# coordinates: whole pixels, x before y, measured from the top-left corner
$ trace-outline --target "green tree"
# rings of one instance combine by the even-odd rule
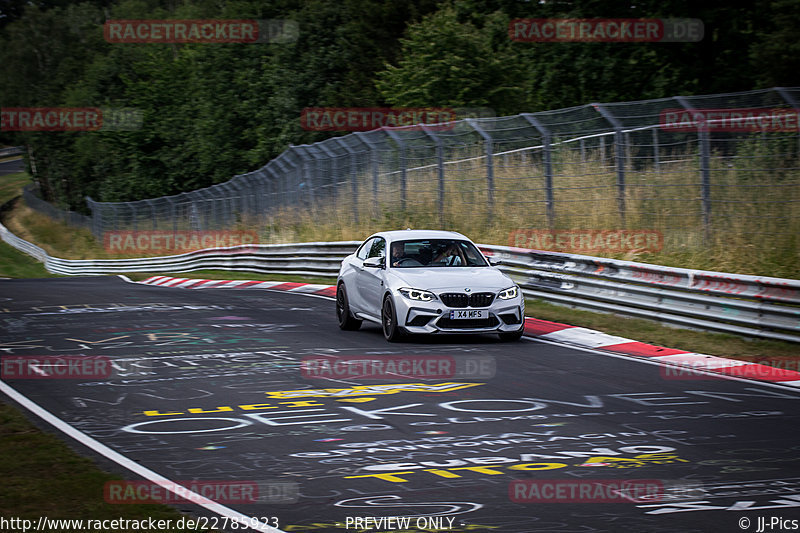
[[[521,74],[507,38],[498,41],[495,37],[500,33],[505,36],[509,18],[499,12],[488,15],[481,29],[469,21],[460,21],[455,8],[448,6],[410,26],[405,38],[401,39],[402,48],[401,57],[396,66],[388,64],[377,74],[376,86],[384,100],[395,106],[417,106],[490,107],[500,114],[516,111],[522,101],[522,90],[519,85]]]

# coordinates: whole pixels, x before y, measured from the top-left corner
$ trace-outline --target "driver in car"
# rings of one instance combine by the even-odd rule
[[[404,246],[400,243],[394,243],[392,246],[392,255],[391,262],[392,266],[397,266],[400,261],[406,257],[404,253]]]

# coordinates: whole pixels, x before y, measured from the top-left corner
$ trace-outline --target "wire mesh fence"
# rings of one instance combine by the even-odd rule
[[[798,123],[800,88],[774,88],[744,92],[615,103],[595,103],[571,108],[501,117],[466,119],[449,123],[390,128],[350,134],[307,145],[293,146],[260,169],[207,188],[172,196],[129,202],[108,203],[89,200],[92,232],[99,238],[110,230],[211,230],[258,227],[264,242],[298,238],[301,226],[312,239],[360,238],[365,232],[392,227],[432,227],[462,231],[484,242],[529,246],[525,240],[510,241],[514,229],[647,229],[662,232],[665,247],[736,246],[798,250],[798,206],[800,199],[800,129]]]
[[[60,209],[42,199],[35,193],[33,185],[26,185],[23,189],[22,196],[27,206],[49,217],[63,222],[71,226],[92,229],[92,221],[91,217],[75,212]]]

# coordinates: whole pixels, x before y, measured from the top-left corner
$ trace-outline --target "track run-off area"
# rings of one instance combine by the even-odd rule
[[[676,371],[658,362],[528,337],[508,344],[491,335],[415,337],[387,344],[378,326],[365,323],[359,332],[339,331],[331,296],[257,288],[192,290],[137,284],[112,276],[37,280],[0,280],[0,354],[3,364],[2,392],[131,485],[105,488],[96,497],[122,502],[129,486],[182,484],[197,492],[183,493],[191,502],[174,505],[198,516],[246,520],[260,531],[439,531],[600,533],[620,531],[666,533],[764,531],[789,530],[800,521],[800,390],[783,384]],[[46,365],[57,359],[84,363],[82,375],[62,375]]]

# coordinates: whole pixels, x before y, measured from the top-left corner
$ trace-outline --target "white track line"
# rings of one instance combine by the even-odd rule
[[[180,497],[199,505],[214,513],[241,524],[245,527],[266,533],[286,533],[281,530],[261,523],[254,519],[251,523],[251,518],[206,498],[181,486],[165,477],[137,463],[78,430],[43,408],[4,382],[0,380],[0,390],[21,405],[56,428],[82,444],[117,464],[150,481],[161,486]]]

